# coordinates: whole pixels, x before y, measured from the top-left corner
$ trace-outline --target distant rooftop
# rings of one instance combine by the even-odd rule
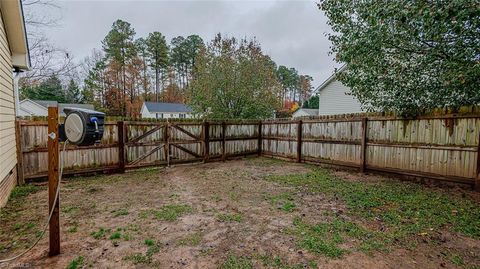
[[[58,103],[57,101],[43,100],[30,100],[32,101],[46,108],[47,108],[50,106],[58,106],[59,111],[61,115],[65,115],[64,110],[65,107],[80,108],[94,110],[94,108],[93,104],[86,104],[66,103]]]
[[[184,104],[176,103],[171,103],[151,102],[145,102],[145,106],[146,106],[149,112],[179,112],[188,113],[192,112],[192,109],[188,106]]]
[[[308,114],[312,116],[317,116],[318,114],[318,109],[313,109],[302,108],[298,109],[301,110]]]

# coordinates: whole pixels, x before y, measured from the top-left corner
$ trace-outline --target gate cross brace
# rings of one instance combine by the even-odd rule
[[[147,153],[143,155],[139,158],[135,160],[131,163],[129,164],[132,165],[136,164],[145,159],[149,156],[153,154],[155,151],[159,150],[165,146],[163,143],[162,145],[160,145],[152,149],[152,150]]]

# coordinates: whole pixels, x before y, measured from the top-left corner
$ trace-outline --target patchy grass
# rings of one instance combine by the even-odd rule
[[[277,256],[273,257],[266,255],[262,255],[255,257],[262,262],[263,266],[270,268],[287,269],[297,269],[314,268],[318,268],[317,262],[311,261],[307,264],[306,265],[302,263],[294,264],[289,264],[288,262]]]
[[[67,269],[73,269],[82,268],[83,266],[84,261],[84,257],[83,256],[79,256],[73,260],[68,264]]]
[[[126,228],[120,228],[122,227],[118,228],[117,227],[116,231],[111,234],[110,233],[109,240],[110,240],[115,244],[116,242],[117,244],[119,239],[124,239],[122,240],[128,241],[131,239],[129,234],[127,232],[128,229]]]
[[[270,199],[273,206],[285,212],[292,212],[295,208],[296,206],[293,199],[292,194],[285,192],[287,193],[283,193],[276,195],[272,196]]]
[[[253,263],[251,259],[249,258],[243,257],[239,257],[232,255],[230,255],[227,259],[222,265],[221,268],[224,269],[252,269],[253,267]]]
[[[452,263],[458,266],[464,266],[465,264],[465,263],[462,257],[458,255],[454,255],[451,259]]]
[[[222,197],[221,199],[220,195],[216,194],[211,196],[211,200],[215,201],[213,202],[218,202],[222,201]]]
[[[36,226],[35,223],[31,222],[26,222],[28,223],[16,223],[14,226],[14,230],[29,230]]]
[[[26,222],[28,223],[17,223],[13,225],[13,230],[15,231],[16,235],[22,237],[31,234],[34,227],[35,228],[37,226],[35,223],[31,222]]]
[[[128,210],[126,208],[122,208],[117,210],[112,211],[113,215],[113,217],[115,217],[124,216],[129,214]]]
[[[113,233],[112,233],[109,238],[110,240],[114,240],[122,238],[122,233],[118,231]]]
[[[222,222],[241,222],[243,218],[241,214],[237,213],[233,214],[218,214],[216,219]]]
[[[341,198],[347,204],[349,214],[369,220],[374,220],[382,222],[388,227],[387,236],[395,240],[402,240],[411,235],[426,234],[433,230],[441,228],[450,228],[472,238],[480,238],[480,206],[472,200],[467,198],[453,197],[442,191],[434,190],[422,185],[413,183],[392,181],[377,183],[352,182],[333,177],[326,169],[315,169],[311,172],[306,174],[271,176],[265,178],[269,181],[273,181],[296,187],[304,191],[316,193],[322,193]]]
[[[233,191],[229,191],[228,194],[229,197],[232,201],[237,202],[240,200],[241,196],[240,192],[239,192],[236,190],[231,190]]]
[[[73,214],[77,212],[78,212],[79,208],[78,206],[74,205],[66,205],[65,207],[60,210],[64,213],[71,214],[71,213]]]
[[[100,228],[98,229],[100,230],[92,232],[91,235],[94,238],[98,240],[98,239],[102,239],[105,238],[106,234],[110,232],[112,230],[108,229]]]
[[[174,199],[179,198],[179,194],[175,193],[171,193],[169,196],[170,199]]]
[[[78,268],[134,267],[138,268],[191,267],[197,265],[219,268],[277,268],[282,269],[315,268],[314,260],[321,266],[349,267],[354,259],[357,264],[402,264],[403,260],[415,259],[418,268],[454,267],[473,268],[479,265],[477,251],[480,240],[467,238],[454,230],[475,231],[475,207],[467,207],[468,203],[479,205],[480,195],[466,190],[433,188],[409,183],[382,181],[380,176],[362,175],[363,181],[354,181],[355,175],[342,172],[334,172],[340,177],[345,176],[345,180],[335,178],[331,174],[316,167],[281,162],[274,166],[254,166],[242,159],[223,163],[211,163],[192,166],[175,166],[156,174],[130,172],[120,175],[104,175],[94,178],[69,180],[65,183],[62,207],[62,236],[72,248],[64,248],[65,253],[56,259],[39,260],[44,254],[43,248],[35,248],[32,254],[23,258],[23,262],[50,268],[62,263],[64,268],[81,254],[85,259]],[[11,202],[0,210],[0,259],[20,252],[32,243],[46,216],[46,204],[37,202],[39,198],[49,196],[45,187],[41,191]],[[87,236],[91,244],[83,244]]]
[[[194,233],[189,235],[188,235],[178,240],[177,239],[177,244],[183,246],[196,246],[200,244],[202,239],[202,234],[198,233]]]
[[[103,189],[95,187],[91,187],[87,189],[87,192],[91,194],[98,192],[103,190]]]
[[[154,254],[159,252],[161,248],[159,244],[156,244],[148,245],[148,248],[145,254],[139,253],[134,253],[130,255],[125,256],[122,260],[131,261],[134,265],[143,264],[147,264],[149,265],[153,263],[153,259],[152,257]]]
[[[346,238],[353,238],[360,239],[365,246],[365,251],[380,250],[384,245],[382,241],[383,237],[376,233],[368,231],[353,222],[339,218],[335,218],[328,222],[323,222],[315,224],[310,224],[297,217],[293,220],[294,228],[288,231],[289,232],[297,236],[297,243],[298,247],[309,250],[311,252],[331,258],[338,258],[349,251],[339,246],[346,242]]]
[[[250,165],[258,166],[263,167],[268,167],[274,165],[280,165],[285,163],[285,162],[279,159],[271,158],[248,158],[247,160],[247,164]]]
[[[146,239],[144,242],[144,244],[148,246],[152,246],[155,245],[155,241],[152,239]]]
[[[127,261],[131,261],[134,265],[143,264],[150,264],[152,261],[151,257],[147,257],[147,256],[141,253],[134,253],[124,257],[123,260]]]
[[[169,221],[176,221],[179,217],[188,213],[192,212],[192,207],[188,205],[180,204],[169,204],[171,205],[166,205],[162,206],[160,210],[147,210],[140,212],[140,216],[141,218],[145,218],[151,215],[160,220]]]
[[[76,233],[78,230],[78,223],[74,223],[72,227],[71,225],[70,229],[69,227],[67,231],[70,233]]]
[[[10,199],[15,199],[23,197],[25,197],[40,190],[41,188],[37,186],[30,184],[25,184],[27,185],[17,186],[12,190],[12,191],[10,195]]]

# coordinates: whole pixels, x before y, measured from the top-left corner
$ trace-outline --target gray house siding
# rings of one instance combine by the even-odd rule
[[[350,89],[342,84],[341,82],[336,79],[333,79],[319,91],[319,115],[332,115],[339,114],[358,113],[362,111],[359,101],[351,95],[347,95],[350,91]]]

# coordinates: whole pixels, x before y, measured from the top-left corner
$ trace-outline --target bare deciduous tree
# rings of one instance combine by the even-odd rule
[[[29,45],[31,64],[31,70],[25,73],[22,80],[22,85],[28,85],[37,84],[49,77],[54,76],[66,78],[71,78],[77,67],[71,55],[66,49],[60,48],[50,43],[44,32],[46,28],[58,26],[58,23],[61,17],[55,14],[61,8],[56,2],[49,0],[23,0],[24,14]]]

